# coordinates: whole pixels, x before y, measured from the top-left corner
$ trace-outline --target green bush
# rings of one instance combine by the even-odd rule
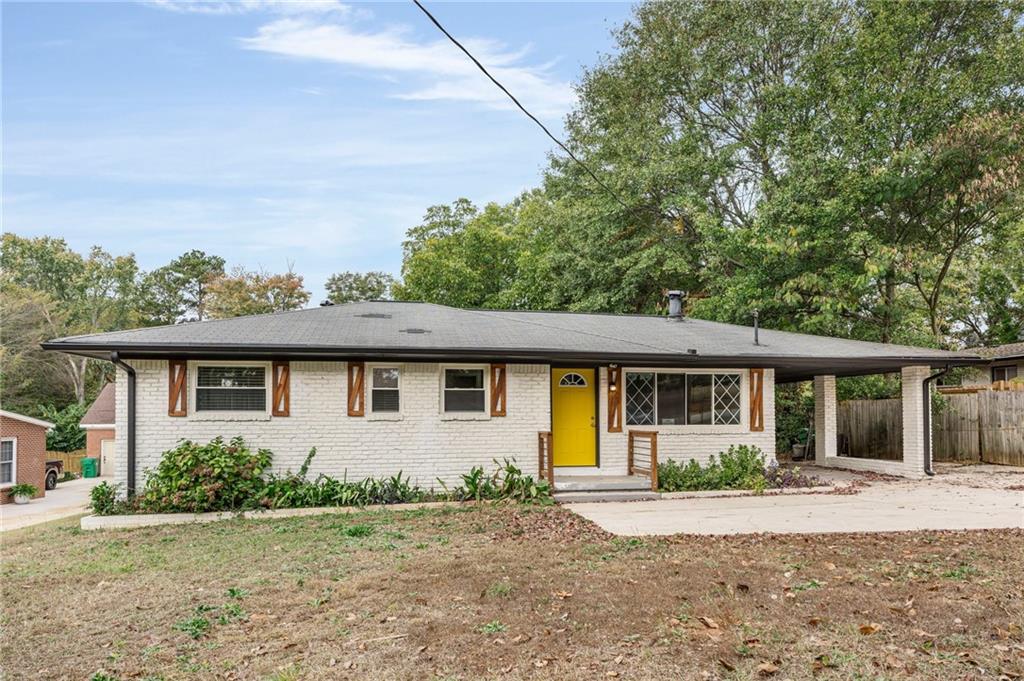
[[[19,483],[9,487],[6,491],[11,497],[18,496],[24,496],[31,497],[37,494],[39,490],[37,487],[29,483]]]
[[[253,452],[239,436],[226,443],[219,437],[204,445],[185,440],[175,448],[165,452],[158,467],[149,473],[143,490],[136,500],[139,509],[146,512],[198,512],[242,510],[255,507],[262,496],[266,484],[262,476],[271,463],[271,452],[261,449]]]
[[[90,489],[90,507],[93,512],[98,515],[112,515],[122,511],[123,504],[118,498],[118,486],[109,484],[105,481]]]
[[[86,409],[84,405],[73,403],[60,410],[50,406],[43,408],[44,418],[54,424],[53,428],[46,432],[46,446],[48,451],[72,452],[85,448],[86,444],[86,432],[80,426],[80,422],[85,413]]]
[[[532,502],[547,502],[551,500],[551,488],[545,480],[535,480],[532,476],[526,475],[513,463],[506,458],[501,464],[495,458],[494,462],[499,468],[491,475],[486,475],[482,467],[475,467],[461,477],[464,483],[450,492],[451,498],[458,500],[511,500],[523,503]],[[444,488],[444,482],[438,481]]]
[[[667,492],[686,491],[740,489],[764,489],[766,483],[764,471],[765,457],[759,448],[745,445],[733,446],[716,456],[712,455],[706,465],[702,466],[692,459],[684,466],[670,459],[658,465],[658,480],[660,489]]]

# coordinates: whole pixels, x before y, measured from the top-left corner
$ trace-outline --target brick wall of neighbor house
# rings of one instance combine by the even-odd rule
[[[672,459],[684,463],[692,459],[705,464],[709,457],[727,449],[731,445],[753,445],[761,449],[768,461],[775,461],[774,369],[765,369],[763,391],[764,431],[751,432],[749,426],[749,371],[742,371],[742,420],[740,426],[633,426],[634,430],[656,430],[658,434],[658,461]],[[625,409],[623,409],[623,428],[621,433],[607,432],[607,368],[600,368],[600,429],[599,438],[600,474],[623,475],[627,474],[627,432],[632,428],[625,423]],[[559,474],[595,474],[594,469],[559,469]],[[701,369],[702,372],[714,372],[714,369]],[[631,368],[623,367],[624,374]]]
[[[275,471],[297,470],[312,446],[318,447],[310,469],[310,477],[323,473],[352,480],[403,473],[425,488],[438,487],[437,477],[450,486],[460,483],[459,476],[477,465],[493,471],[492,459],[515,458],[527,474],[537,474],[537,433],[550,427],[549,368],[545,365],[508,364],[507,416],[469,420],[449,420],[440,413],[441,364],[415,363],[402,364],[401,386],[402,418],[395,420],[372,416],[354,417],[347,416],[347,368],[344,362],[290,362],[290,417],[259,416],[259,420],[212,420],[194,415],[194,395],[190,392],[188,417],[168,417],[168,362],[153,360],[131,360],[137,374],[137,484],[142,487],[146,470],[157,465],[163,452],[185,437],[203,443],[217,436],[243,436],[251,446],[271,449]],[[118,370],[116,398],[116,461],[126,461],[127,403],[127,376]],[[116,465],[115,482],[126,483],[126,466]],[[195,382],[196,366],[189,362],[189,381]]]
[[[115,431],[113,428],[103,429],[90,428],[86,430],[86,456],[94,458],[101,462],[102,446],[102,442],[106,440],[111,440],[115,439]],[[107,475],[108,471],[102,471],[102,475]]]
[[[16,451],[16,482],[33,484],[38,490],[36,498],[45,496],[46,428],[6,417],[0,415],[0,436],[17,438]],[[8,503],[14,500],[4,491],[0,490],[0,503]]]

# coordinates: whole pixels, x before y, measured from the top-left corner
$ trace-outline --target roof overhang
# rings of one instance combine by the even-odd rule
[[[0,410],[0,416],[9,418],[33,425],[49,429],[53,428],[54,424],[50,422],[16,413],[4,410]]]
[[[521,348],[516,349],[471,347],[422,349],[367,347],[326,347],[283,345],[255,345],[192,344],[188,346],[151,344],[127,344],[114,347],[68,341],[42,343],[44,349],[106,360],[114,350],[124,359],[290,359],[310,361],[462,361],[540,363],[588,365],[618,364],[641,367],[662,368],[710,367],[721,368],[771,368],[776,370],[776,382],[783,383],[807,380],[817,375],[855,376],[898,371],[904,366],[925,365],[933,367],[987,365],[991,361],[975,356],[923,357],[919,356],[849,357],[830,357],[758,354],[714,355],[647,353],[611,353]]]

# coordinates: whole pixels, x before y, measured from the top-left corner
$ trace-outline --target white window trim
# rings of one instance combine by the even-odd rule
[[[366,397],[366,418],[370,421],[398,421],[403,420],[406,399],[404,389],[404,365],[396,363],[367,363],[365,367]],[[373,372],[374,368],[394,369],[398,370],[399,411],[395,412],[373,412]]]
[[[685,369],[649,367],[631,367],[623,369],[622,383],[620,391],[620,409],[624,430],[635,429],[653,429],[664,433],[725,434],[746,433],[749,429],[749,369],[723,368],[701,368]],[[698,374],[735,374],[740,376],[740,422],[736,424],[685,424],[661,425],[657,424],[657,405],[655,401],[655,423],[650,425],[632,425],[627,422],[626,405],[627,382],[626,375],[630,373],[652,373]],[[712,410],[714,414],[714,396],[712,396]]]
[[[0,489],[5,489],[17,484],[17,437],[5,437],[0,438],[0,442],[12,442],[12,477],[11,482],[4,483],[0,483]]]
[[[483,421],[490,420],[490,364],[441,364],[439,374],[439,409],[442,421]],[[446,369],[473,369],[483,371],[484,408],[482,412],[446,412],[444,406],[445,382]]]
[[[272,396],[272,363],[268,361],[210,360],[195,360],[188,363],[189,383],[189,394],[188,419],[198,421],[265,421],[271,419]],[[260,367],[264,369],[265,374],[265,409],[261,411],[201,411],[197,409],[198,370],[199,366],[227,366]]]

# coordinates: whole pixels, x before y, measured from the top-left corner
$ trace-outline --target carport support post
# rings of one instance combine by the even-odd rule
[[[903,465],[906,475],[914,477],[924,476],[926,437],[931,440],[931,432],[926,433],[926,410],[930,410],[931,400],[930,391],[926,394],[922,387],[924,380],[929,377],[931,370],[929,366],[909,366],[901,369],[902,389],[902,421]]]
[[[820,465],[825,465],[826,459],[837,456],[837,416],[836,377],[832,375],[814,376],[814,450],[815,462]]]

